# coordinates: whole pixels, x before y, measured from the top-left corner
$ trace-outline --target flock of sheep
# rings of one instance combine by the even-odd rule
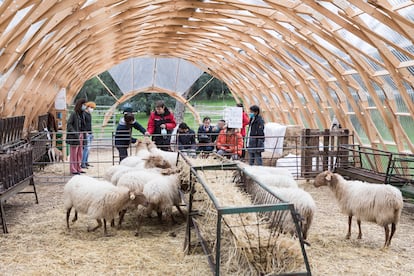
[[[150,140],[138,141],[136,154],[121,161],[120,165],[115,165],[108,169],[103,180],[81,175],[75,175],[64,187],[64,203],[67,213],[66,218],[68,230],[70,226],[69,220],[71,209],[75,209],[75,215],[72,221],[76,221],[78,212],[86,214],[97,221],[98,225],[92,229],[87,229],[92,231],[104,225],[104,234],[107,235],[106,221],[110,221],[114,227],[114,219],[119,216],[118,227],[121,227],[123,218],[128,209],[136,209],[140,205],[145,206],[139,211],[136,236],[138,235],[143,215],[150,215],[155,210],[160,220],[165,218],[170,224],[174,222],[172,212],[174,205],[184,217],[184,213],[180,210],[181,198],[179,193],[181,182],[180,171],[177,167],[178,159],[178,153],[161,151]],[[362,238],[361,221],[373,222],[383,227],[385,231],[385,240],[384,247],[388,247],[395,232],[403,206],[403,199],[400,191],[395,187],[388,185],[346,180],[338,174],[326,171],[319,174],[315,179],[314,187],[327,186],[332,190],[342,212],[348,216],[348,232],[345,238],[350,239],[352,216],[356,217],[359,230],[358,239]],[[254,204],[269,204],[276,203],[276,198],[272,196],[254,183],[258,181],[264,185],[281,199],[294,204],[295,211],[300,215],[301,236],[306,240],[316,211],[316,205],[310,194],[299,187],[289,170],[272,167],[252,166],[239,162],[239,166],[244,174],[244,181],[247,193],[251,194]],[[295,228],[292,219],[286,219],[283,229],[295,233]],[[275,227],[276,221],[275,214],[269,213],[268,218]]]
[[[107,235],[106,221],[111,221],[111,225],[114,226],[114,219],[119,216],[118,228],[121,227],[123,218],[128,209],[136,209],[140,205],[145,206],[145,214],[149,215],[155,210],[160,220],[164,216],[169,223],[173,223],[172,209],[175,205],[182,215],[180,207],[181,200],[179,192],[181,181],[176,167],[178,157],[178,153],[161,151],[149,140],[138,142],[135,156],[126,157],[119,165],[111,166],[105,173],[104,180],[100,180],[83,175],[77,175],[71,178],[64,187],[64,205],[67,211],[66,221],[68,230],[70,226],[69,221],[71,209],[75,209],[75,216],[73,222],[77,220],[77,212],[86,214],[91,218],[97,220],[98,226],[88,230],[93,231],[102,226],[102,219],[104,227],[104,234]],[[138,235],[142,220],[141,212],[138,218],[136,235]]]

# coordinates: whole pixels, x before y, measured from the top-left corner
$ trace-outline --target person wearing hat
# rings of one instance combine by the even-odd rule
[[[92,129],[92,119],[91,115],[93,111],[96,107],[96,103],[91,101],[85,103],[86,108],[84,112],[85,124],[85,137],[83,145],[83,152],[82,157],[81,168],[85,168],[87,169],[90,165],[91,166],[88,162],[89,153],[90,151],[93,138]]]
[[[176,122],[173,113],[165,106],[164,101],[160,100],[155,103],[155,110],[152,112],[148,121],[148,125],[147,129],[149,134],[152,135],[152,139],[159,149],[166,151],[170,151],[170,146],[171,134],[176,126]]]
[[[123,111],[124,116],[126,113],[133,113],[133,111],[131,107],[125,107]]]
[[[120,120],[116,129],[115,138],[115,145],[119,153],[119,163],[128,156],[128,149],[131,143],[136,143],[136,139],[132,137],[132,127],[139,131],[145,135],[149,135],[145,128],[140,125],[135,119],[133,112],[128,112],[133,110],[129,108],[125,108],[124,115]]]

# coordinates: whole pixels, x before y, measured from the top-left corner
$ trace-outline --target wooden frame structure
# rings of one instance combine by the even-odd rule
[[[38,115],[46,113],[52,106],[56,95],[64,87],[67,92],[67,101],[72,100],[86,80],[131,57],[158,56],[182,58],[226,82],[233,94],[240,98],[246,105],[257,104],[261,106],[266,120],[299,125],[310,128],[327,128],[335,115],[343,127],[354,130],[356,142],[378,148],[414,152],[414,137],[408,130],[414,126],[414,3],[410,0],[292,0],[229,0],[219,1],[209,0],[109,1],[85,0],[72,1],[4,0],[0,2],[0,117],[23,115],[27,118],[25,128],[30,129]]]

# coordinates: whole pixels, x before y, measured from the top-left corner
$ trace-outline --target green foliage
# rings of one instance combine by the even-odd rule
[[[231,95],[230,91],[226,84],[220,80],[216,78],[213,78],[205,87],[197,94],[195,98],[199,99],[210,100],[214,98],[218,98],[228,96],[229,94]],[[200,77],[193,85],[191,89],[190,95],[194,95],[198,91],[213,77],[207,73],[203,73]]]
[[[142,112],[146,114],[147,115],[149,115],[152,110],[154,109],[154,105],[156,101],[161,100],[163,100],[168,108],[173,110],[175,106],[176,100],[168,95],[167,94],[159,93],[140,93],[130,99],[126,102],[120,105],[119,109],[122,110],[126,107],[130,107],[132,108],[134,112]]]
[[[112,96],[108,95],[103,95],[101,96],[97,96],[95,99],[96,104],[99,106],[110,106],[114,104],[115,102],[114,98]]]
[[[112,105],[115,103],[115,99],[111,96],[107,90],[97,78],[93,77],[84,83],[84,85],[76,96],[75,101],[80,98],[84,98],[88,101],[95,101],[97,105]],[[110,74],[106,71],[99,75],[99,77],[103,82],[110,90],[113,93],[118,97],[122,96],[122,93]]]
[[[208,101],[216,99],[232,99],[232,96],[226,84],[218,79],[214,78],[210,81],[212,76],[207,73],[203,73],[190,89],[188,97],[190,97],[198,92],[198,93],[193,100],[196,101],[204,100]],[[84,98],[88,101],[95,101],[97,105],[106,106],[114,105],[115,100],[112,96],[102,84],[97,77],[94,77],[85,82],[75,99]],[[153,108],[153,104],[158,100],[164,100],[169,108],[175,108],[175,99],[165,94],[159,93],[140,93],[121,105],[120,106],[121,111],[126,105],[138,112],[144,112],[148,115]],[[119,98],[123,95],[118,86],[110,74],[107,71],[100,74],[99,77],[110,90],[115,95]],[[209,83],[203,88],[202,88],[208,81]]]

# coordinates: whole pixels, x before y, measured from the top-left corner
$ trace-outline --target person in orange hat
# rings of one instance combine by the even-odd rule
[[[85,103],[86,109],[84,113],[85,121],[85,138],[83,146],[83,153],[82,157],[81,168],[86,168],[86,170],[89,166],[93,166],[88,163],[89,151],[90,153],[90,151],[93,138],[92,127],[92,117],[91,115],[93,111],[96,107],[96,103],[91,101]]]

